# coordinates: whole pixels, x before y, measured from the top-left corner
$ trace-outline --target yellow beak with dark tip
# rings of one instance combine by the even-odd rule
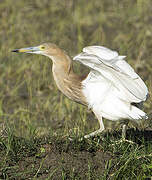
[[[23,53],[30,53],[41,54],[42,51],[40,47],[38,46],[34,46],[36,47],[29,47],[25,48],[17,49],[12,50],[12,52]]]

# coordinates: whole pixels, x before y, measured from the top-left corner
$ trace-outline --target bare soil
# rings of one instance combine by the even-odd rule
[[[32,148],[30,142],[26,144],[24,141],[23,139],[17,139],[21,145],[19,150],[15,153],[9,151],[7,164],[3,165],[6,167],[0,172],[0,179],[34,179],[32,178],[41,179],[51,179],[55,180],[64,179],[95,179],[102,176],[102,175],[105,170],[105,166],[107,161],[112,157],[109,152],[105,152],[101,149],[97,148],[91,146],[85,142],[78,142],[76,145],[76,142],[70,142],[66,143],[61,141],[54,143],[51,139],[51,142],[35,142],[37,145]],[[1,147],[1,155],[0,162],[4,161],[3,155],[4,151],[3,147]]]

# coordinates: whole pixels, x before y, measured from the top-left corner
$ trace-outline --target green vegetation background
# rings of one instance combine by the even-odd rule
[[[11,50],[18,48],[38,45],[44,42],[51,42],[66,50],[68,54],[72,57],[80,52],[83,47],[90,45],[102,45],[118,51],[122,55],[127,55],[126,60],[132,65],[148,86],[150,94],[152,93],[152,55],[151,51],[152,45],[152,6],[151,0],[102,0],[44,0],[27,1],[19,0],[1,0],[0,3],[0,128],[3,136],[8,136],[7,143],[1,139],[0,144],[0,148],[5,144],[7,151],[6,157],[1,163],[3,172],[6,172],[6,167],[3,162],[7,163],[7,156],[10,151],[17,153],[17,146],[14,142],[13,136],[23,137],[27,139],[30,139],[48,134],[66,136],[84,135],[98,128],[98,123],[94,116],[84,107],[69,100],[62,95],[58,90],[53,79],[51,71],[51,60],[46,57],[38,55],[18,54],[12,53]],[[143,149],[130,146],[130,150],[126,151],[126,146],[121,146],[116,145],[113,149],[124,153],[121,160],[116,163],[120,167],[119,171],[116,170],[117,174],[122,173],[120,177],[128,176],[128,172],[133,172],[131,177],[137,177],[138,173],[150,175],[151,165],[143,164],[140,157],[150,163],[151,152],[150,144],[148,151],[143,144]],[[145,103],[144,109],[148,114],[152,113],[152,102],[151,96]],[[74,64],[75,71],[80,74],[89,71],[78,64]],[[151,118],[149,120],[149,127],[152,127]],[[142,152],[146,153],[142,156],[138,156]],[[34,177],[36,177],[39,170],[38,170]]]
[[[28,136],[32,133],[44,134],[49,131],[57,133],[68,134],[72,132],[82,133],[86,133],[98,128],[98,124],[91,115],[87,112],[85,108],[67,99],[58,91],[52,76],[51,69],[51,60],[43,56],[37,55],[33,55],[17,54],[11,53],[11,49],[38,45],[44,42],[53,42],[66,51],[72,57],[80,52],[83,47],[90,45],[102,45],[118,51],[122,55],[127,55],[127,60],[136,70],[147,84],[151,95],[152,78],[151,74],[152,70],[152,56],[151,52],[152,42],[152,15],[151,17],[152,8],[150,0],[138,0],[134,1],[126,0],[122,1],[116,0],[110,0],[102,1],[96,0],[92,1],[80,0],[64,0],[60,1],[52,0],[20,1],[4,0],[0,2],[0,17],[1,21],[0,28],[0,113],[0,123],[4,122],[15,131],[16,135],[23,136]],[[152,105],[150,98],[145,104],[145,112],[150,113]],[[78,63],[75,67],[77,73],[86,71]]]
[[[152,69],[152,56],[151,52],[152,42],[152,15],[151,17],[152,8],[150,0],[139,0],[135,1],[125,0],[124,1],[114,0],[98,1],[100,0],[89,1],[83,0],[64,0],[60,1],[52,0],[20,1],[4,0],[0,2],[0,17],[1,21],[0,28],[0,100],[0,123],[4,122],[20,136],[28,136],[32,133],[44,134],[49,131],[58,133],[67,134],[72,133],[69,131],[80,133],[85,133],[98,128],[98,124],[90,114],[86,112],[86,108],[72,102],[66,98],[58,91],[53,79],[51,71],[51,60],[45,57],[38,55],[33,55],[17,54],[11,53],[11,49],[38,45],[44,42],[52,42],[58,45],[65,50],[71,57],[79,53],[84,46],[93,45],[102,45],[118,51],[122,55],[127,55],[127,60],[141,76],[148,86],[151,94],[152,79],[151,75]],[[145,104],[146,113],[150,113],[152,105],[150,98]],[[77,73],[86,71],[78,63],[75,67]]]

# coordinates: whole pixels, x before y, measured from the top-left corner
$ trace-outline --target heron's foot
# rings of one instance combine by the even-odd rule
[[[81,137],[77,139],[75,138],[68,137],[68,139],[70,142],[74,142],[76,139],[76,141],[80,141],[80,142],[84,140],[84,137]]]
[[[85,139],[96,136],[97,135],[101,133],[101,131],[102,133],[104,129],[102,128],[103,129],[99,129],[89,134],[84,136]]]
[[[127,125],[125,123],[122,128],[122,136],[120,140],[114,142],[116,143],[113,144],[111,145],[118,144],[126,142],[131,144],[135,144],[135,142],[128,140],[126,138]]]
[[[135,142],[125,139],[121,138],[123,139],[121,139],[117,141],[116,140],[114,144],[111,145],[118,144],[126,142],[132,144],[137,144]]]
[[[136,143],[130,140],[125,139],[127,138],[122,137],[120,140],[116,141],[115,140],[113,144],[112,145],[112,146],[122,143],[126,142],[132,144],[136,144]]]
[[[126,139],[126,136],[127,126],[128,125],[124,124],[122,130],[122,139],[119,141],[123,142],[127,142],[133,144],[134,144],[134,142]]]

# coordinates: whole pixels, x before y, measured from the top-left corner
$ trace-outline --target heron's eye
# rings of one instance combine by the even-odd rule
[[[41,46],[40,49],[43,50],[45,49],[45,46]]]

